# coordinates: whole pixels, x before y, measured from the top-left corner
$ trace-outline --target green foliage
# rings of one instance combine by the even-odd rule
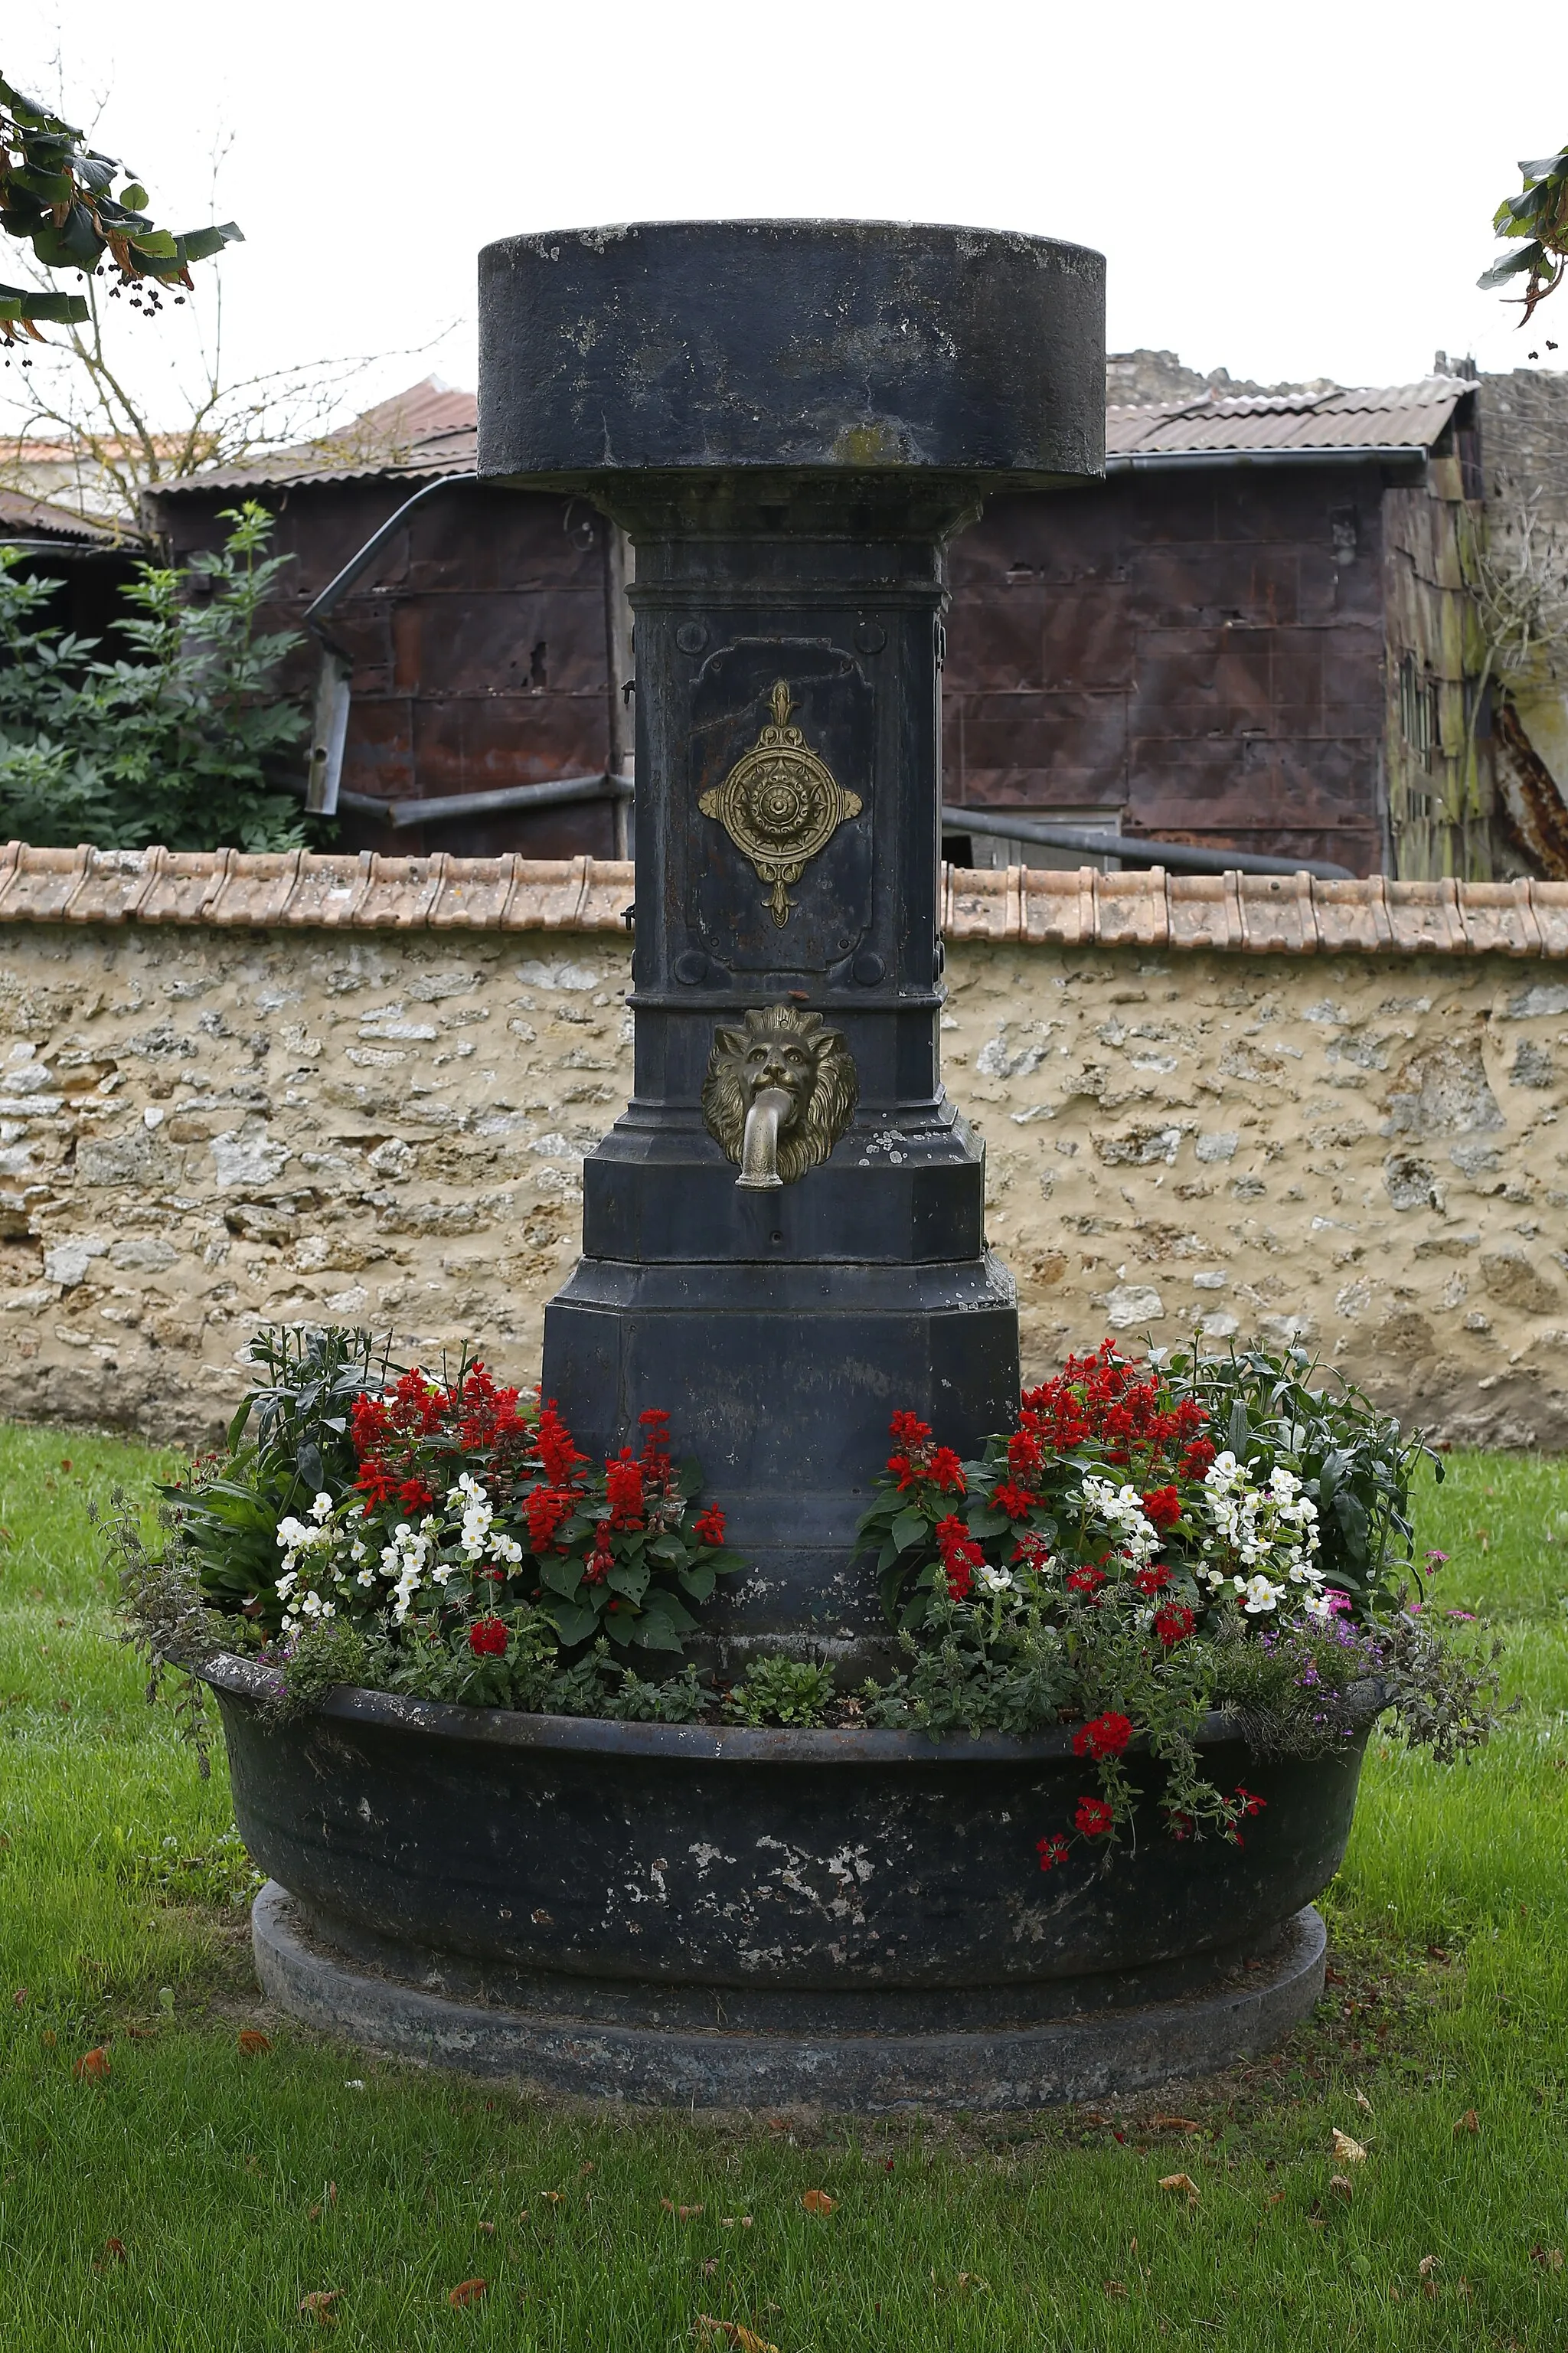
[[[1528,323],[1539,303],[1560,284],[1568,263],[1568,145],[1552,157],[1518,165],[1524,184],[1521,194],[1503,200],[1494,216],[1494,232],[1500,238],[1521,241],[1520,250],[1506,255],[1485,271],[1478,282],[1481,290],[1493,290],[1521,276],[1524,280],[1522,324]]]
[[[1379,1409],[1361,1389],[1333,1370],[1327,1373],[1299,1350],[1276,1353],[1245,1345],[1224,1356],[1205,1356],[1195,1349],[1170,1356],[1163,1368],[1172,1383],[1189,1391],[1205,1410],[1215,1439],[1262,1482],[1279,1468],[1289,1471],[1316,1506],[1320,1564],[1332,1585],[1352,1597],[1363,1617],[1394,1609],[1414,1552],[1413,1480],[1424,1461],[1440,1482],[1445,1466],[1419,1432],[1406,1435],[1394,1417]]]
[[[837,1696],[830,1671],[821,1664],[776,1655],[755,1658],[750,1664],[742,1683],[728,1693],[723,1712],[731,1720],[752,1726],[770,1725],[804,1729],[822,1725]]]
[[[31,247],[36,261],[47,269],[97,274],[108,257],[122,285],[190,289],[190,264],[209,258],[243,235],[233,222],[175,235],[156,227],[146,211],[148,193],[121,163],[86,144],[84,133],[0,78],[0,230]],[[0,286],[0,341],[16,342],[19,330],[38,341],[37,322],[78,324],[89,317],[89,305],[81,295]]]
[[[133,610],[114,626],[133,649],[132,658],[103,659],[97,640],[65,635],[42,617],[57,582],[22,576],[15,552],[0,548],[0,828],[39,846],[70,846],[86,839],[103,847],[275,850],[302,846],[307,835],[299,802],[268,786],[277,762],[305,733],[305,718],[273,691],[274,671],[298,633],[262,629],[263,607],[289,558],[267,555],[273,518],[249,501],[223,517],[232,526],[221,553],[198,552],[184,572],[142,564],[124,596]]]
[[[1258,1753],[1322,1754],[1363,1732],[1384,1698],[1405,1736],[1445,1760],[1486,1740],[1496,1676],[1405,1607],[1414,1538],[1410,1484],[1422,1461],[1442,1461],[1352,1386],[1333,1378],[1314,1389],[1307,1357],[1246,1347],[1218,1358],[1184,1351],[1142,1364],[1119,1356],[1110,1342],[1021,1398],[1016,1430],[989,1437],[978,1460],[963,1462],[910,1412],[893,1416],[894,1451],[860,1528],[910,1663],[885,1687],[867,1685],[862,1703],[876,1725],[1028,1733],[1077,1718],[1105,1810],[1079,1817],[1079,1834],[1112,1843],[1126,1833],[1138,1794],[1126,1757],[1148,1753],[1164,1771],[1159,1807],[1174,1836],[1237,1839],[1256,1799],[1207,1780],[1196,1736],[1211,1711],[1230,1713]]]
[[[662,1411],[643,1414],[644,1450],[595,1470],[553,1411],[498,1385],[466,1352],[449,1378],[394,1366],[366,1332],[330,1328],[263,1330],[248,1351],[259,1377],[230,1423],[226,1451],[201,1458],[164,1489],[163,1548],[151,1557],[138,1532],[116,1523],[110,1532],[133,1635],[155,1660],[193,1665],[220,1648],[249,1650],[279,1672],[279,1706],[290,1713],[341,1682],[465,1704],[674,1722],[692,1721],[708,1700],[689,1674],[645,1681],[625,1653],[679,1653],[716,1580],[743,1565],[724,1546],[722,1513],[700,1504],[699,1467],[669,1460]]]

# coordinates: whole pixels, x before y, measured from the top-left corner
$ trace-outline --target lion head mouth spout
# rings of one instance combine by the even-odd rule
[[[854,1065],[841,1034],[824,1026],[820,1016],[787,1006],[747,1010],[742,1028],[720,1027],[715,1033],[702,1094],[705,1125],[728,1157],[741,1167],[737,1184],[749,1189],[770,1189],[793,1183],[827,1157],[852,1119],[858,1092]]]
[[[780,1187],[784,1182],[778,1172],[778,1147],[780,1129],[795,1118],[798,1108],[794,1095],[783,1085],[768,1084],[753,1089],[752,1103],[745,1118],[738,1187],[759,1189]]]

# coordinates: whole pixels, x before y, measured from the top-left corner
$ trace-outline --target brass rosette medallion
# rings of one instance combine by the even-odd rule
[[[781,680],[771,690],[772,723],[763,725],[756,745],[738,761],[722,783],[700,797],[701,813],[720,823],[763,882],[772,886],[769,902],[775,925],[784,926],[793,909],[786,886],[797,882],[806,864],[825,848],[840,824],[860,814],[861,797],[840,786],[825,763],[806,746],[801,729],[787,723],[794,706],[786,682]]]

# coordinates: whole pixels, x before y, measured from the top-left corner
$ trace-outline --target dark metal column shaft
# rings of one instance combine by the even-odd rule
[[[669,1409],[679,1443],[698,1452],[754,1573],[721,1604],[724,1647],[822,1647],[850,1671],[870,1659],[880,1629],[871,1578],[849,1556],[894,1406],[911,1406],[961,1448],[1005,1422],[1017,1395],[1017,1324],[1011,1280],[984,1245],[982,1157],[939,1082],[940,669],[945,540],[996,478],[1051,480],[1091,470],[1101,421],[1098,258],[1038,241],[838,225],[769,224],[661,228],[511,242],[485,255],[480,467],[515,479],[571,480],[622,523],[637,544],[637,1055],[634,1101],[584,1166],[584,1259],[546,1314],[544,1383],[586,1445],[610,1451],[650,1404]],[[758,1130],[742,1169],[742,1119],[749,1103],[773,1107],[780,1184],[768,1181],[773,1132]]]

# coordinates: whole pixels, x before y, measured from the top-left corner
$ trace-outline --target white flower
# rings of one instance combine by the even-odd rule
[[[1242,1596],[1242,1605],[1247,1614],[1255,1615],[1273,1610],[1285,1594],[1286,1587],[1272,1583],[1261,1574],[1257,1574],[1245,1583],[1239,1578],[1235,1581],[1237,1592]]]
[[[993,1597],[1016,1590],[1015,1580],[1008,1571],[984,1564],[975,1570],[975,1581],[982,1592]]]
[[[1326,1626],[1332,1620],[1334,1613],[1327,1598],[1321,1592],[1311,1592],[1305,1597],[1302,1604],[1305,1614],[1316,1623]]]
[[[318,1492],[310,1507],[310,1517],[319,1524],[330,1518],[333,1509],[332,1501],[330,1495],[324,1492]]]

